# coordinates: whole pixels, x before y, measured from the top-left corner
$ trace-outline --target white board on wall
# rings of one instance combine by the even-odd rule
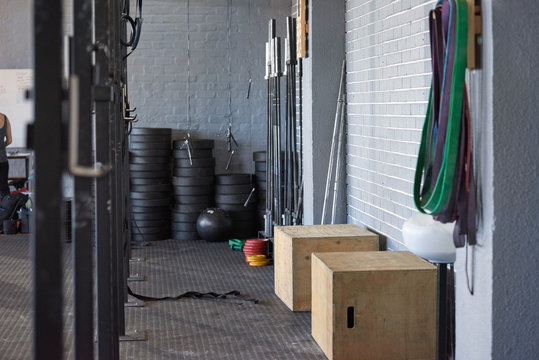
[[[0,113],[4,113],[8,118],[11,124],[13,143],[8,147],[13,147],[26,148],[26,130],[27,124],[33,121],[33,100],[26,100],[26,91],[33,87],[33,69],[0,69]]]

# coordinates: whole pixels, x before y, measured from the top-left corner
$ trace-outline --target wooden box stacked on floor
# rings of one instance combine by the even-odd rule
[[[345,224],[341,225],[280,226],[274,228],[274,251],[275,293],[292,311],[309,311],[311,307],[311,253],[316,252],[370,251],[375,251],[379,249],[378,235],[352,224]]]
[[[400,359],[436,359],[436,267],[409,252],[380,251],[376,252],[320,253],[312,254],[312,335],[330,360],[348,359],[363,360]]]

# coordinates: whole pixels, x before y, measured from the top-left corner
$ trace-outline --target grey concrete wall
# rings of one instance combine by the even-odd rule
[[[436,1],[414,0],[346,0],[346,42],[348,110],[347,153],[347,202],[348,222],[363,225],[387,237],[387,247],[394,250],[403,249],[401,230],[403,222],[416,211],[413,201],[413,181],[422,127],[426,110],[430,83],[430,58],[427,14]]]
[[[29,68],[33,67],[31,55],[32,53],[32,16],[33,12],[32,8],[33,2],[29,0],[2,0],[0,3],[0,68],[5,69],[12,69]]]
[[[304,224],[319,224],[321,219],[325,188],[331,144],[342,62],[344,57],[344,2],[338,2],[331,0],[324,0],[309,3],[309,18],[308,57],[304,59],[303,96],[303,108],[304,184]],[[339,211],[336,223],[345,222],[344,211],[344,199],[339,201]]]
[[[492,4],[493,72],[492,94],[493,100],[492,122],[493,134],[493,198],[494,208],[492,296],[492,359],[534,359],[539,352],[539,312],[537,308],[539,301],[539,273],[537,269],[539,250],[539,187],[538,180],[539,150],[539,108],[537,95],[539,80],[538,72],[539,66],[539,4],[533,0],[506,1],[494,0]]]
[[[265,150],[266,134],[266,83],[264,79],[265,45],[267,37],[267,22],[272,17],[277,19],[277,35],[285,37],[285,17],[290,15],[290,0],[271,0],[265,1],[243,0],[230,0],[230,22],[227,18],[227,0],[191,0],[189,4],[189,33],[187,23],[187,0],[150,0],[144,2],[142,34],[138,48],[128,59],[129,84],[131,105],[136,107],[139,121],[136,126],[164,127],[181,130],[180,138],[188,129],[193,137],[216,139],[216,146],[214,152],[218,162],[216,172],[224,172],[227,158],[226,143],[223,136],[229,121],[232,120],[232,131],[240,146],[233,159],[230,171],[235,172],[253,172],[252,151]],[[253,81],[250,99],[246,99],[249,76]],[[187,55],[188,33],[190,53],[189,60]]]

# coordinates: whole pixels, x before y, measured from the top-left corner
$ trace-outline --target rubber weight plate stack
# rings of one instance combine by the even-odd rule
[[[173,183],[174,207],[172,213],[172,222],[171,226],[173,239],[180,240],[191,240],[200,238],[197,232],[196,225],[199,214],[205,209],[213,206],[213,189],[215,169],[215,159],[213,156],[214,141],[210,139],[190,139],[189,142],[182,140],[177,140],[173,141]]]
[[[257,232],[256,221],[256,195],[253,175],[249,174],[222,174],[215,177],[215,199],[216,207],[226,211],[232,220],[232,230],[231,237],[236,238],[246,238],[255,236]]]
[[[260,229],[264,229],[264,219],[266,204],[266,151],[258,151],[253,153],[253,160],[255,164],[256,190],[258,203],[257,204],[257,214],[256,218],[258,227]]]
[[[170,175],[171,129],[153,128],[133,128],[129,137],[130,161],[129,167],[130,173],[130,186],[131,236],[133,241],[147,241],[162,240],[170,238],[170,208],[172,199]]]

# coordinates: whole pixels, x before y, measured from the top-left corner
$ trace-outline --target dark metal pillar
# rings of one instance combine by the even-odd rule
[[[34,210],[35,214],[32,239],[33,276],[34,288],[33,295],[34,329],[33,333],[34,359],[47,359],[54,360],[63,358],[63,327],[62,310],[63,306],[62,277],[62,243],[61,239],[62,219],[58,214],[62,214],[62,192],[61,181],[63,165],[62,136],[62,30],[62,0],[34,0],[34,55],[35,73],[34,86],[35,102],[33,134],[33,146],[35,153]]]
[[[112,188],[115,190],[112,198],[112,206],[114,213],[114,222],[113,227],[115,236],[114,240],[113,249],[115,260],[114,265],[116,269],[117,278],[116,285],[118,325],[119,336],[125,335],[125,318],[124,305],[127,297],[126,286],[127,275],[124,270],[124,251],[125,225],[125,203],[122,196],[122,182],[125,175],[123,168],[123,148],[122,143],[125,133],[122,110],[122,85],[123,59],[124,53],[121,46],[120,37],[122,32],[120,28],[120,21],[122,10],[120,1],[113,1],[111,9],[113,26],[111,28],[111,37],[112,41],[111,52],[111,59],[113,59],[113,65],[115,100],[111,116],[113,120],[111,133],[112,139],[112,155],[113,165]]]
[[[97,357],[102,360],[115,359],[119,358],[118,290],[117,285],[118,278],[116,264],[115,234],[113,224],[116,219],[116,209],[112,208],[111,189],[114,185],[112,176],[109,172],[107,176],[95,179],[96,196],[95,201],[96,229],[97,245],[96,249],[97,279]],[[112,103],[114,99],[113,75],[114,65],[111,50],[114,45],[111,35],[115,22],[111,9],[112,0],[95,0],[95,73],[97,82],[94,86],[96,137],[96,163],[109,165],[111,161],[111,148],[115,145],[111,134],[115,120]]]
[[[94,359],[94,325],[93,310],[94,306],[93,281],[93,248],[94,236],[93,219],[94,215],[93,188],[93,178],[85,176],[74,176],[73,236],[74,300],[74,335],[75,359]],[[78,150],[77,164],[89,168],[93,166],[92,141],[92,120],[91,83],[92,65],[91,59],[92,53],[92,0],[74,0],[73,12],[74,34],[74,72],[78,79],[78,118],[73,120],[78,122],[77,146]]]

